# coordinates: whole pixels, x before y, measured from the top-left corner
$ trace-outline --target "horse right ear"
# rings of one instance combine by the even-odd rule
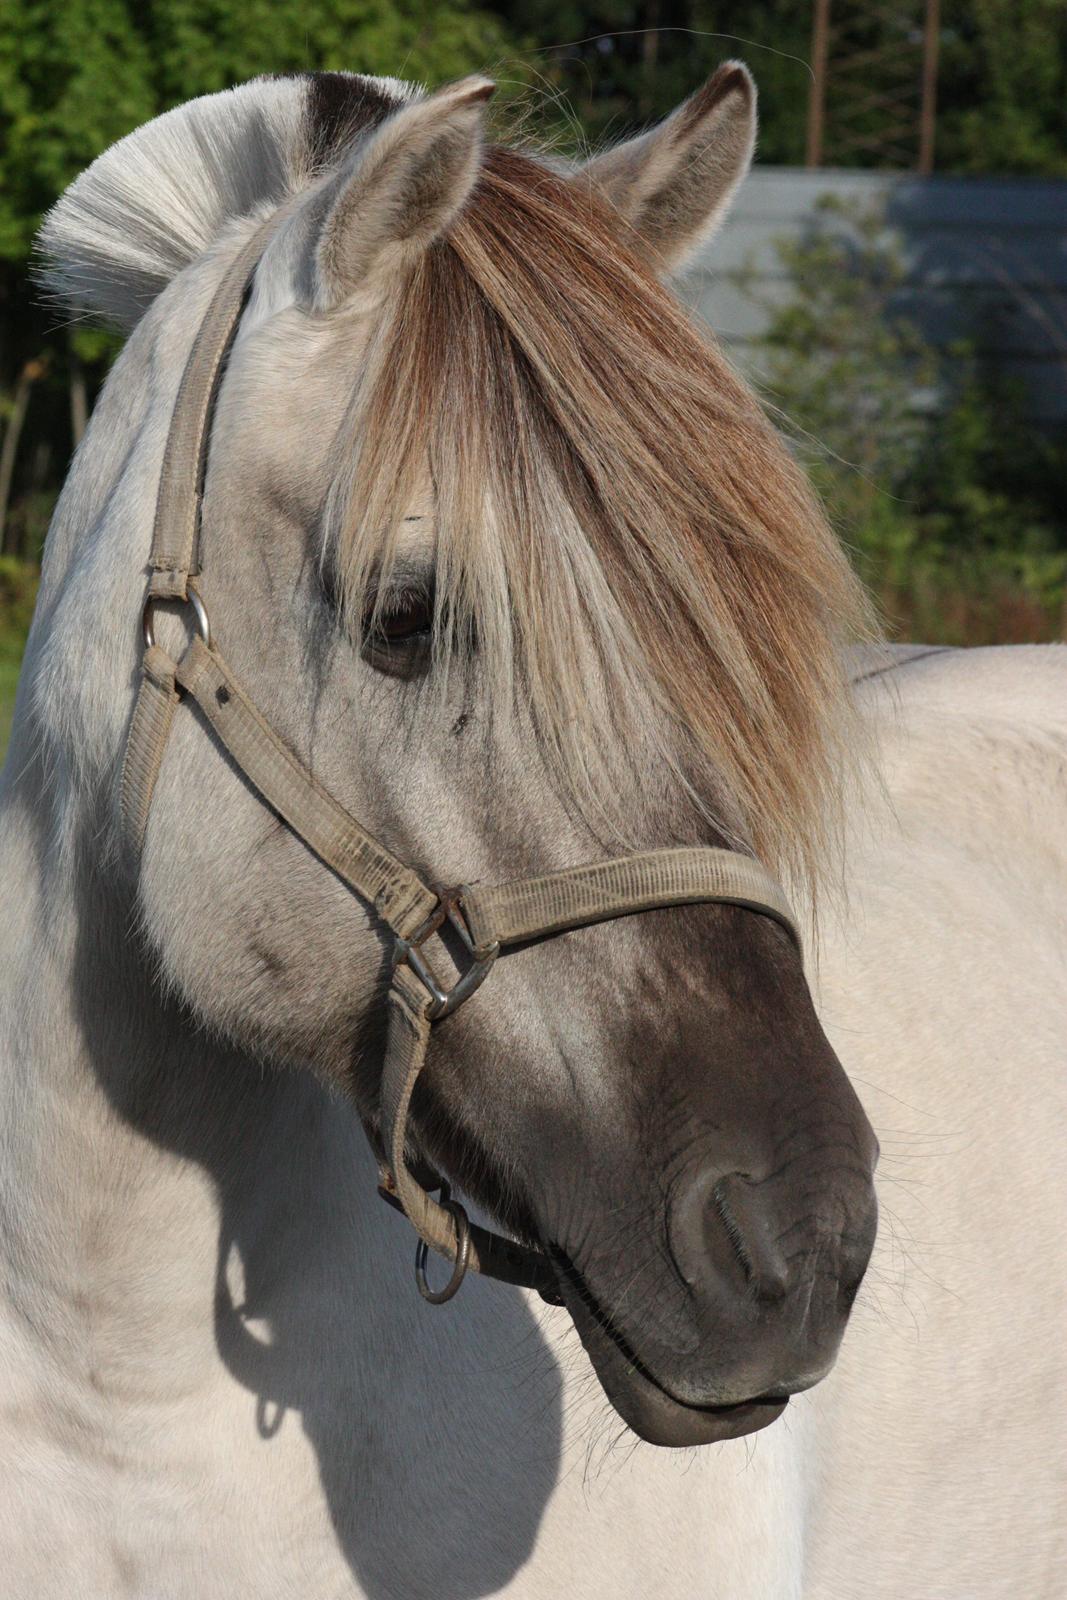
[[[708,81],[664,121],[648,132],[591,158],[571,181],[594,188],[630,224],[657,266],[666,271],[676,271],[718,229],[752,161],[757,129],[755,84],[743,63],[731,60],[720,67]]]
[[[496,87],[491,81],[474,75],[400,108],[365,143],[361,143],[344,169],[327,185],[322,198],[324,213],[314,247],[313,300],[316,310],[330,311],[377,277],[388,273],[425,248],[446,229],[463,208],[477,180],[482,162],[484,107]]]

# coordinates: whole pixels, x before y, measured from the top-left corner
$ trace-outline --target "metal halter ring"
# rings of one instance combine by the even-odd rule
[[[209,619],[203,602],[197,591],[190,584],[185,600],[148,594],[144,603],[142,615],[142,628],[145,647],[152,648],[155,644],[154,621],[154,612],[156,605],[164,603],[189,604],[193,612],[195,629],[206,648],[211,648],[211,633]]]
[[[431,1304],[438,1305],[449,1301],[457,1292],[467,1272],[469,1260],[471,1240],[469,1219],[463,1206],[450,1198],[447,1183],[442,1183],[440,1205],[452,1214],[456,1227],[457,1247],[452,1273],[448,1281],[442,1289],[434,1290],[430,1288],[425,1271],[429,1248],[424,1240],[420,1239],[416,1248],[415,1265],[416,1283],[421,1296]]]
[[[432,998],[427,1014],[433,1022],[449,1015],[482,984],[499,952],[499,942],[482,951],[476,949],[461,909],[463,889],[442,894],[438,905],[410,939],[396,938],[394,950],[394,965],[405,963],[413,970]],[[471,961],[450,991],[444,988],[422,951],[422,945],[446,923],[454,930]]]

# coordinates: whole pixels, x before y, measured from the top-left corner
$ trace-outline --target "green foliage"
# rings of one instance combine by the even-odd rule
[[[436,83],[490,66],[512,46],[507,24],[466,0],[304,0],[302,4],[278,4],[276,0],[246,0],[238,7],[229,0],[158,0],[144,9],[159,74],[159,92],[165,103],[178,103],[196,93],[208,93],[264,72],[281,73],[314,70],[356,70],[373,74],[397,75]]]
[[[146,42],[132,25],[128,7],[117,0],[66,0],[56,5],[47,0],[3,0],[0,59],[0,149],[4,150],[0,210],[0,256],[24,263],[41,213],[78,171],[109,143],[155,112]]]
[[[29,629],[36,597],[39,573],[35,565],[0,555],[0,639],[15,638],[24,639]]]
[[[865,523],[878,514],[882,482],[902,483],[916,467],[925,433],[925,421],[916,408],[915,394],[929,388],[936,378],[936,361],[915,327],[889,310],[904,281],[904,265],[886,240],[884,227],[877,213],[849,213],[831,197],[819,209],[839,219],[839,227],[818,229],[807,240],[782,240],[777,250],[791,286],[788,300],[765,305],[771,316],[765,336],[775,391],[787,396],[787,410],[801,398],[804,422],[835,454],[854,468],[835,488],[845,497],[851,519]]]
[[[552,120],[551,95],[561,97],[560,119],[565,142],[578,149],[612,140],[668,113],[726,58],[744,56],[758,77],[763,104],[761,159],[777,163],[803,159],[811,14],[809,0],[591,0],[499,0],[495,8],[530,42],[524,57],[549,96],[544,115]]]
[[[777,248],[791,285],[786,301],[770,303],[759,363],[769,397],[798,433],[798,444],[833,517],[893,627],[954,643],[982,638],[1055,636],[1060,628],[1067,563],[1067,515],[1061,491],[1067,468],[1067,438],[1035,429],[1028,420],[1022,388],[983,364],[968,344],[941,353],[928,343],[900,308],[906,267],[877,210],[856,211],[827,200],[823,224],[808,239],[782,241]]]
[[[507,0],[497,0],[496,11],[534,44],[530,60],[549,89],[565,96],[573,111],[572,142],[599,141],[666,114],[726,56],[746,58],[759,82],[761,98],[760,160],[798,165],[804,158],[813,0]],[[1060,176],[1067,173],[1067,4],[1062,0],[942,0],[936,168],[943,172]],[[879,123],[909,118],[906,81],[914,58],[914,107],[918,110],[920,3],[858,9],[847,0],[833,0],[832,19],[858,52],[868,50],[860,78],[855,63],[851,82],[861,82],[869,108],[865,114],[853,95],[850,120],[876,133]],[[910,63],[901,69],[901,50]]]
[[[0,11],[0,139],[3,179],[0,189],[0,255],[23,261],[42,212],[93,157],[118,137],[172,105],[260,74],[338,68],[442,80],[487,66],[510,49],[510,33],[503,23],[467,0],[305,0],[298,4],[259,0],[67,0],[2,0]]]
[[[937,159],[939,171],[969,173],[992,172],[1051,177],[1067,176],[1067,7],[1062,0],[947,0],[943,19]]]

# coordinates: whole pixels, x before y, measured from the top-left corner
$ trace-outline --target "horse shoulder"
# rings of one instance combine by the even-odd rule
[[[1067,1402],[1061,1333],[1067,1316],[1067,1178],[1060,1155],[1067,1128],[1067,929],[1067,649],[1051,646],[917,654],[859,687],[874,731],[882,789],[855,817],[847,906],[826,928],[819,966],[820,1013],[881,1139],[879,1239],[836,1371],[811,1402],[820,1410],[825,1481],[810,1524],[812,1597],[848,1592],[848,1573],[863,1570],[863,1594],[1047,1595],[1067,1484],[1067,1453],[1060,1424]]]

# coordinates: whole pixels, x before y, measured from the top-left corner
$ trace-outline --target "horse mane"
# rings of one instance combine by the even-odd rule
[[[429,464],[434,486],[437,642],[442,661],[476,637],[481,675],[499,699],[517,674],[548,749],[572,787],[606,796],[619,784],[622,755],[638,727],[661,780],[664,774],[699,796],[716,796],[718,823],[780,870],[814,884],[826,857],[856,736],[840,645],[869,627],[867,600],[802,473],[745,383],[647,264],[617,217],[586,190],[531,156],[496,146],[488,151],[479,185],[449,235],[427,251],[402,284],[363,374],[326,521],[338,583],[353,633],[371,624],[389,565],[403,556],[399,528]]]
[[[162,114],[109,147],[71,184],[46,216],[38,236],[38,278],[45,290],[66,305],[129,331],[170,281],[211,246],[228,222],[277,206],[306,187],[352,143],[416,93],[417,86],[392,79],[337,73],[314,73],[296,77],[261,77],[229,90],[199,97]]]
[[[437,659],[443,666],[476,641],[479,677],[497,707],[518,692],[562,781],[609,813],[624,753],[640,744],[649,786],[682,782],[739,844],[750,843],[773,868],[815,883],[839,812],[857,729],[839,647],[870,624],[865,598],[806,480],[745,383],[657,278],[621,220],[590,192],[532,154],[490,146],[479,183],[458,221],[395,285],[358,378],[326,511],[326,551],[352,635],[365,631],[401,551],[400,527],[429,465],[434,489]],[[265,79],[179,107],[107,150],[60,199],[41,231],[49,284],[68,301],[130,326],[169,279],[210,246],[228,220],[277,204],[307,188],[360,136],[416,91],[395,81],[318,73],[304,78]]]

